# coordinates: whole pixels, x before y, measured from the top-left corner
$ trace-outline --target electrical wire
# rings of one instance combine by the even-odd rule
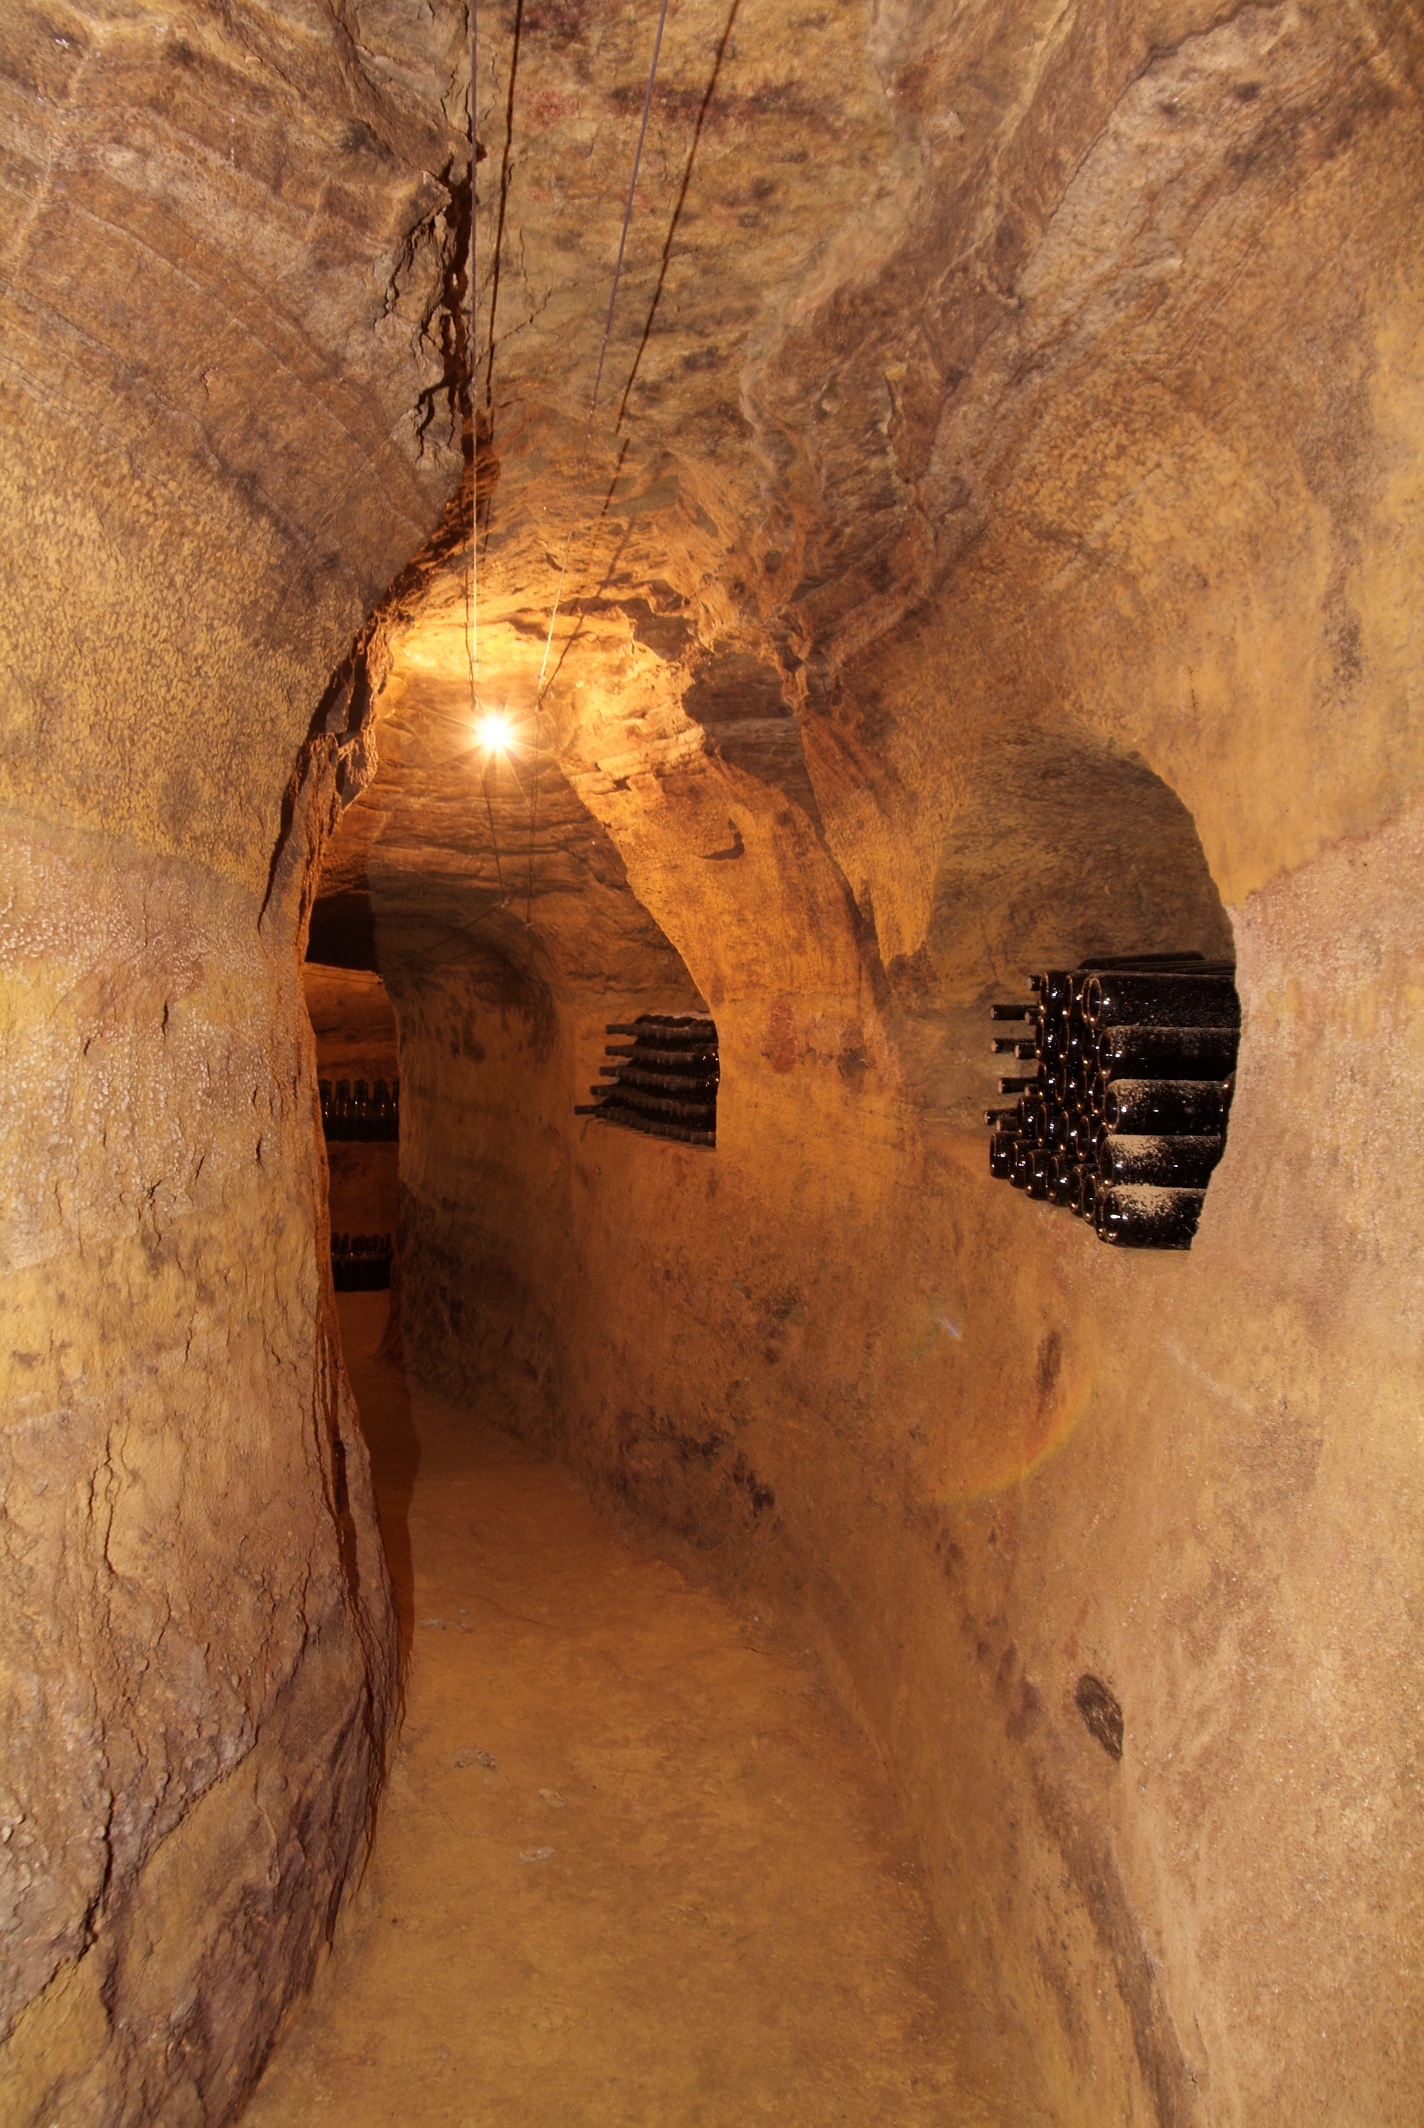
[[[586,454],[596,410],[623,264],[639,172],[668,10],[669,0],[662,0],[643,103],[639,131],[625,205],[617,255],[584,438],[584,454]]]
[[[469,124],[470,138],[468,254],[466,263],[469,316],[467,332],[467,398],[470,423],[471,519],[471,541],[466,632],[472,715],[477,701],[478,648],[477,549],[478,517],[479,449],[477,407],[478,341],[478,315],[476,221],[478,27],[476,0],[467,0],[469,35]]]
[[[608,304],[603,325],[598,358],[575,480],[581,479],[586,462],[596,414],[625,257],[627,242],[670,0],[661,0],[633,161],[625,202]],[[535,694],[534,711],[534,770],[532,780],[530,834],[526,887],[526,926],[532,911],[532,874],[537,815],[539,725],[547,683],[548,665],[576,527],[571,523],[564,547]]]
[[[475,266],[476,69],[478,53],[475,0],[470,0],[470,67],[471,209],[470,254],[470,391],[472,430],[472,483],[469,653],[472,713],[477,706],[478,495],[477,366],[475,352],[477,313]],[[670,0],[660,0],[659,12],[596,367],[575,478],[580,481],[587,461],[618,297]],[[566,535],[534,697],[529,842],[527,858],[525,923],[528,927],[532,914],[532,879],[537,823],[539,771],[539,735],[551,651],[578,522],[576,517]],[[498,297],[499,256],[504,230],[523,0],[516,0],[513,49],[507,101],[489,343],[486,355],[486,401],[492,405],[492,374],[494,350],[494,306]],[[503,901],[502,867],[486,771],[484,791]]]
[[[490,758],[487,757],[482,774],[482,786],[491,833],[499,892],[499,900],[496,906],[503,906],[506,900],[498,838],[493,807],[489,787]]]
[[[515,0],[509,80],[507,89],[504,140],[501,158],[499,200],[491,281],[489,337],[486,354],[485,377],[485,400],[488,408],[493,408],[493,371],[496,341],[496,326],[502,264],[502,252],[510,184],[515,101],[522,37],[524,0]]]
[[[698,108],[682,176],[669,221],[653,292],[636,351],[623,391],[615,424],[615,432],[622,428],[642,360],[650,339],[669,271],[673,246],[686,203],[708,113],[714,98],[742,0],[732,0],[714,51],[712,68]]]

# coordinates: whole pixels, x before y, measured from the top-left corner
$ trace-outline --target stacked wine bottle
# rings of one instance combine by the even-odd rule
[[[1048,970],[1029,979],[1034,1002],[990,1005],[995,1030],[1018,1024],[1016,1035],[996,1031],[993,1052],[1036,1067],[1031,1075],[999,1078],[1000,1094],[1017,1096],[1016,1106],[988,1108],[990,1173],[1038,1200],[1061,1206],[1092,1223],[1101,1240],[1122,1247],[1190,1248],[1211,1174],[1222,1155],[1234,1083],[1241,1014],[1231,963],[1210,963],[1196,953],[1091,958],[1074,970]]]
[[[331,1251],[334,1288],[338,1291],[386,1290],[390,1285],[393,1250],[391,1234],[354,1234],[340,1233],[332,1235]]]
[[[606,1033],[633,1037],[629,1046],[608,1045],[604,1054],[621,1061],[599,1068],[608,1084],[591,1087],[594,1103],[575,1107],[575,1114],[592,1116],[649,1134],[703,1146],[714,1146],[719,1065],[716,1027],[711,1019],[643,1014],[635,1022],[609,1024]]]
[[[328,1140],[397,1140],[399,1136],[399,1082],[377,1078],[369,1092],[365,1078],[358,1078],[353,1089],[349,1080],[319,1080],[319,1093],[324,1134]]]

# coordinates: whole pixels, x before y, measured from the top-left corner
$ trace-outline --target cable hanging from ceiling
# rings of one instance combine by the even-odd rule
[[[494,851],[501,906],[507,905],[496,821],[488,780],[492,764],[507,753],[510,735],[508,719],[493,716],[479,720],[478,675],[478,395],[475,171],[478,152],[476,137],[476,92],[478,49],[475,5],[470,4],[470,151],[471,157],[469,387],[472,430],[471,539],[468,640],[472,715],[485,736],[484,792]],[[585,470],[597,412],[670,2],[661,0],[595,372],[574,480],[577,488]],[[537,833],[540,723],[549,679],[549,659],[580,516],[576,508],[565,539],[536,687],[532,715],[529,834],[527,855],[525,925],[531,921],[534,848]],[[492,266],[489,340],[485,358],[485,395],[492,424],[496,310],[509,181],[517,73],[524,0],[516,0],[494,260]]]

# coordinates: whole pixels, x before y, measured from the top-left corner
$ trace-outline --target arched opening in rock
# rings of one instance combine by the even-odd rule
[[[1234,936],[1190,813],[1169,786],[1141,760],[1087,733],[1057,728],[999,734],[960,769],[957,807],[938,854],[924,942],[914,954],[896,956],[889,968],[908,1073],[925,1108],[966,1129],[979,1120],[994,1083],[986,1067],[986,1006],[991,998],[1024,994],[1028,973],[1046,967],[1074,968],[1094,954],[1131,955],[1170,950],[1199,953],[1209,962],[1234,961]]]
[[[398,1222],[400,1066],[395,1017],[385,986],[376,971],[329,966],[308,958],[303,970],[303,992],[315,1039],[320,1111],[326,1158],[333,1276],[338,1290],[378,1290],[390,1287]]]

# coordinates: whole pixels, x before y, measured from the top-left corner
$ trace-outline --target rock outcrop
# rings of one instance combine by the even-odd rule
[[[368,767],[367,703],[322,701],[377,600],[434,528],[461,465],[446,316],[468,214],[468,150],[461,141],[461,23],[398,0],[366,28],[326,8],[21,6],[0,27],[4,156],[0,630],[3,634],[4,1247],[0,1723],[0,2116],[16,2126],[222,2122],[249,2089],[287,2002],[309,1973],[367,1826],[395,1684],[394,1629],[361,1442],[333,1331],[311,1037],[298,975],[313,876],[326,828]]]

